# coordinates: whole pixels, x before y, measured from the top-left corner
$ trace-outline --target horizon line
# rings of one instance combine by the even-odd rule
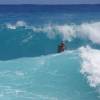
[[[26,3],[24,4],[0,4],[1,5],[6,5],[4,6],[9,5],[38,5],[36,6],[41,5],[41,6],[44,5],[49,5],[47,6],[51,5],[49,6],[59,5],[57,6],[64,5],[100,5],[100,4],[95,3],[93,4],[94,3],[87,4],[89,3],[85,3],[75,4],[77,3],[71,4],[29,4],[31,3],[27,4]]]

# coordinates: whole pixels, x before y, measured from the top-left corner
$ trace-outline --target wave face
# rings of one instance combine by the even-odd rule
[[[100,72],[99,68],[100,60],[99,62],[100,56],[100,16],[99,5],[89,6],[90,5],[78,6],[49,6],[35,6],[29,5],[25,6],[23,5],[15,7],[10,5],[11,6],[0,6],[0,19],[0,99],[3,100],[100,100]],[[61,41],[65,41],[65,52],[61,53],[62,54],[57,54],[57,47]]]
[[[77,51],[68,51],[61,54],[56,54],[48,56],[39,57],[35,58],[24,58],[15,60],[5,61],[1,61],[0,64],[0,99],[4,99],[8,100],[8,98],[15,100],[19,100],[17,99],[24,100],[34,100],[32,99],[39,100],[67,100],[65,99],[72,100],[85,100],[83,99],[95,100],[93,99],[99,100],[99,98],[97,98],[97,95],[92,88],[90,88],[83,77],[80,72],[81,67],[80,66],[80,57]],[[84,70],[84,66],[82,69]]]
[[[64,40],[68,47],[65,48],[72,50],[78,49],[80,46],[84,46],[89,45],[94,48],[100,48],[100,38],[99,34],[100,30],[100,22],[86,22],[79,24],[75,23],[71,24],[67,24],[67,23],[62,25],[58,24],[54,24],[40,25],[38,26],[34,25],[30,25],[24,21],[18,21],[14,23],[6,23],[2,25],[1,26],[1,31],[0,38],[2,47],[0,48],[1,50],[0,54],[0,58],[3,60],[16,58],[23,57],[29,57],[36,56],[45,55],[58,52],[57,51],[57,47],[60,42],[60,41]]]

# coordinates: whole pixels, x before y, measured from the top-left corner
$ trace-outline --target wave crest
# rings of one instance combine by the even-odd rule
[[[99,36],[100,30],[100,22],[99,22],[83,23],[79,25],[77,24],[73,24],[67,25],[69,24],[60,25],[56,25],[52,24],[54,25],[48,25],[50,24],[46,25],[38,26],[38,27],[30,25],[27,25],[27,23],[23,21],[18,21],[14,24],[7,24],[6,27],[10,29],[15,29],[19,27],[24,27],[26,29],[30,29],[34,32],[36,33],[37,32],[46,33],[49,38],[54,38],[58,35],[61,35],[62,39],[63,40],[65,41],[66,40],[70,41],[74,38],[79,37],[77,38],[87,39],[93,42],[94,43],[100,44],[100,34]]]
[[[8,29],[15,29],[19,27],[26,27],[28,25],[23,21],[17,21],[15,24],[7,23],[6,26]]]

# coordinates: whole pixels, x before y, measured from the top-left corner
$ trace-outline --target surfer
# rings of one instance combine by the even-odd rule
[[[65,48],[65,45],[63,41],[59,44],[61,45],[58,45],[58,53],[63,52]]]

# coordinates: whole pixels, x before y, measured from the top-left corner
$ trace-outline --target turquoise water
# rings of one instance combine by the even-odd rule
[[[23,58],[14,60],[6,61],[1,61],[0,64],[0,99],[7,100],[19,100],[17,99],[24,100],[82,100],[86,99],[91,100],[100,100],[97,98],[97,94],[94,89],[90,88],[87,83],[83,76],[81,75],[80,70],[80,59],[77,54],[77,52],[72,51],[68,51],[61,54],[56,54],[48,56],[45,56],[33,58]]]
[[[99,9],[100,9],[99,5],[94,5],[90,6],[88,5],[84,5],[72,6],[74,5],[66,6],[38,6],[26,5],[14,6],[8,5],[10,6],[0,6],[0,64],[0,100],[100,100],[100,67],[99,69],[100,61],[99,62],[100,57],[100,13]],[[63,53],[57,54],[57,48],[62,39],[65,43],[65,50]]]

